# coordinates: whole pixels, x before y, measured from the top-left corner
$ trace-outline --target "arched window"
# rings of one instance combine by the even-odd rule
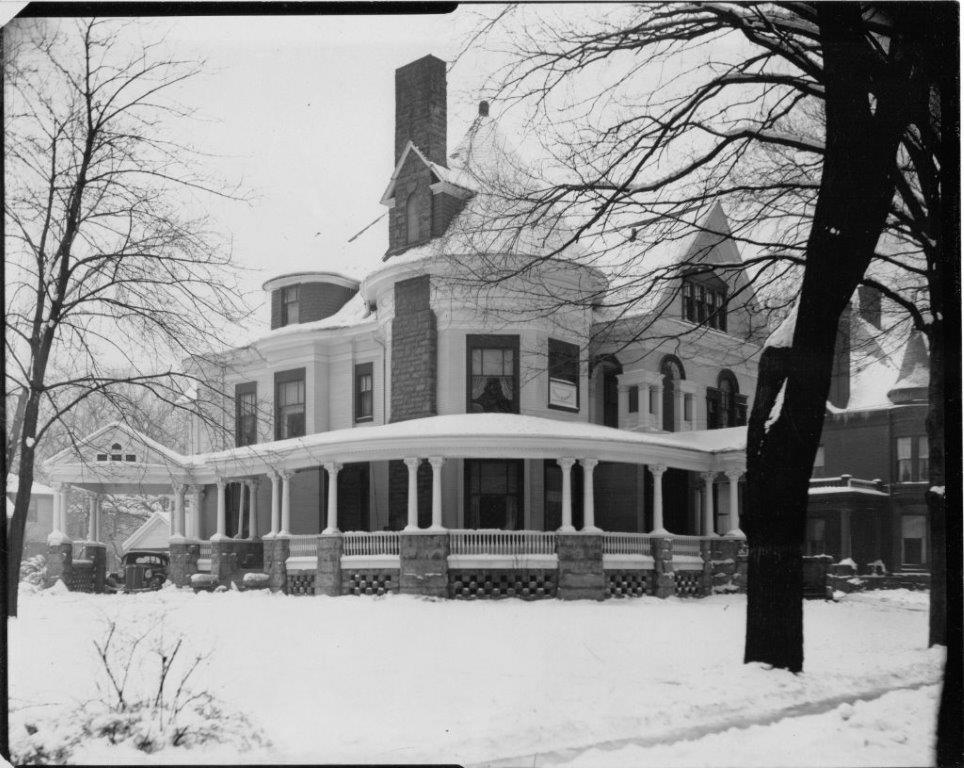
[[[735,425],[736,419],[736,396],[739,392],[738,382],[735,377],[731,372],[725,370],[720,373],[718,380],[718,388],[720,392],[720,419],[722,426],[731,426]]]
[[[405,211],[406,221],[406,243],[410,244],[416,242],[419,238],[419,214],[417,196],[414,191],[407,198]]]
[[[676,393],[678,389],[678,382],[685,379],[685,373],[681,362],[674,355],[667,355],[662,360],[660,366],[663,388],[663,430],[668,431],[675,431],[676,425]]]
[[[707,428],[712,429],[744,425],[746,421],[746,397],[739,394],[739,384],[734,374],[728,370],[724,370],[719,373],[716,388],[707,388]]]

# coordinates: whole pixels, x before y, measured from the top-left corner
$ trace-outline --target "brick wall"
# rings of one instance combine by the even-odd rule
[[[395,286],[395,315],[392,326],[391,393],[391,421],[395,422],[436,415],[437,328],[435,315],[429,306],[430,284],[428,275],[397,282]]]
[[[433,56],[429,55],[395,70],[395,163],[399,160],[406,145],[410,139],[430,161],[442,165],[447,165],[446,151],[447,131],[446,72],[445,62]]]

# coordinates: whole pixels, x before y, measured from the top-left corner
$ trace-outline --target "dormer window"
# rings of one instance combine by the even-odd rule
[[[688,277],[683,279],[682,294],[683,301],[682,314],[683,319],[694,323],[705,324],[712,328],[723,331],[727,331],[727,311],[726,302],[727,296],[725,286],[714,278],[714,284],[709,285],[700,281],[694,277]]]
[[[292,285],[281,289],[281,306],[282,312],[281,323],[282,327],[291,324],[295,324],[299,322],[299,285]]]

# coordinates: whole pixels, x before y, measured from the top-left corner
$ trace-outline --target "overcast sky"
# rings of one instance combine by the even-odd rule
[[[176,55],[205,60],[205,74],[181,90],[180,101],[200,109],[199,118],[171,128],[181,132],[199,150],[217,153],[209,165],[222,178],[241,181],[253,200],[249,203],[227,203],[210,197],[206,202],[221,228],[231,234],[236,260],[251,271],[245,277],[246,287],[255,291],[272,275],[305,268],[324,269],[337,265],[337,255],[347,239],[384,211],[379,201],[393,168],[394,69],[430,53],[452,63],[477,19],[474,11],[459,10],[455,14],[351,17],[252,17],[144,20],[141,35],[169,29],[168,44]],[[453,148],[476,113],[483,77],[494,68],[484,54],[471,53],[449,71],[449,149]]]

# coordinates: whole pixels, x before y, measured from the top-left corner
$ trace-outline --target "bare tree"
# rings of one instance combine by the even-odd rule
[[[244,316],[245,309],[235,277],[231,254],[206,218],[196,214],[199,198],[209,194],[232,197],[236,192],[199,173],[199,153],[166,137],[169,121],[186,119],[191,112],[175,101],[179,85],[200,73],[202,65],[167,56],[163,40],[145,44],[125,34],[122,26],[98,20],[71,22],[17,22],[4,28],[6,112],[6,199],[7,305],[6,310],[7,466],[19,465],[20,482],[9,532],[7,587],[8,613],[17,614],[17,574],[38,446],[54,429],[62,430],[61,439],[73,439],[69,414],[91,397],[107,399],[119,414],[134,414],[137,402],[130,394],[138,388],[175,408],[191,408],[182,397],[193,377],[180,371],[180,361],[190,356],[202,357],[220,348],[221,330]]]
[[[743,521],[751,551],[746,659],[798,670],[802,665],[802,608],[801,559],[808,481],[822,426],[839,314],[860,282],[875,287],[906,312],[905,319],[926,334],[931,341],[931,485],[943,487],[943,323],[941,271],[948,266],[940,244],[941,134],[934,108],[941,92],[941,54],[955,45],[940,30],[951,28],[933,7],[781,5],[682,4],[678,5],[621,7],[595,18],[552,18],[544,12],[513,20],[506,67],[495,75],[497,99],[530,105],[553,161],[539,179],[531,180],[494,226],[503,230],[548,218],[576,220],[569,237],[523,266],[484,268],[500,281],[579,244],[602,242],[587,258],[621,277],[616,309],[646,300],[647,287],[700,267],[697,258],[669,269],[648,267],[647,258],[659,243],[701,223],[694,215],[714,201],[725,201],[734,221],[732,236],[749,255],[734,269],[757,268],[753,282],[790,284],[800,298],[782,344],[764,352],[748,441],[748,498]],[[933,642],[943,642],[940,562],[934,568]],[[928,494],[934,528],[942,527],[942,496]],[[632,249],[605,243],[619,232],[629,232]],[[654,329],[658,312],[647,315]]]

